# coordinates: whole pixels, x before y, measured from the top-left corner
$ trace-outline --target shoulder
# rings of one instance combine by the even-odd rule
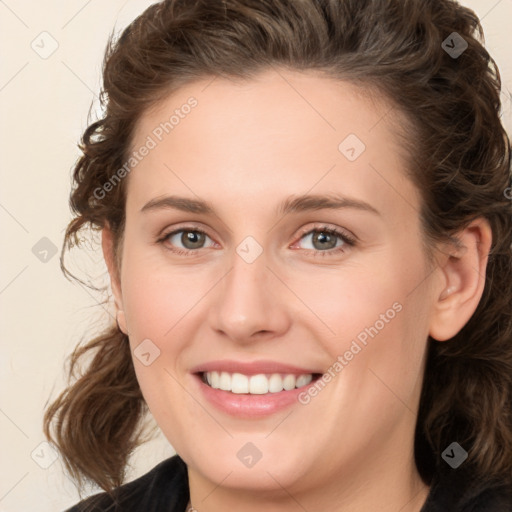
[[[448,510],[452,512],[512,512],[512,487],[502,482],[494,481],[487,481],[476,478],[472,473],[458,470],[446,470],[434,478],[428,498],[420,512],[444,512]]]
[[[147,512],[183,512],[188,502],[189,496],[187,467],[183,460],[176,455],[155,466],[152,470],[135,480],[117,488],[110,494],[103,492],[90,497],[70,508],[66,512],[133,512],[143,510]]]

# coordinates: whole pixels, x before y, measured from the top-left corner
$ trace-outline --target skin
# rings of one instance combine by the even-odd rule
[[[147,338],[159,348],[161,354],[147,367],[134,357],[136,374],[148,406],[165,436],[188,465],[191,503],[199,512],[242,511],[419,511],[430,489],[419,478],[413,456],[414,432],[429,334],[441,342],[457,333],[474,313],[481,296],[492,233],[486,220],[478,219],[458,235],[465,248],[443,247],[431,268],[426,257],[419,218],[420,194],[405,176],[405,154],[393,129],[403,121],[383,98],[371,98],[353,85],[304,72],[272,69],[245,83],[209,79],[187,85],[144,114],[137,126],[132,149],[140,148],[155,128],[193,95],[199,103],[131,172],[127,180],[126,226],[120,254],[121,267],[114,261],[112,235],[107,226],[103,231],[103,247],[122,329],[128,333],[133,350]],[[397,302],[403,307],[306,406],[299,403],[261,419],[240,419],[219,411],[201,395],[190,371],[195,365],[220,358],[250,361],[265,359],[326,371],[365,328],[371,326]],[[350,208],[277,214],[277,205],[287,197],[308,194],[338,193],[371,204],[379,213]],[[140,212],[149,201],[171,194],[209,201],[216,214],[186,213],[169,207]],[[356,245],[339,252],[313,241],[310,231],[327,224],[357,237]],[[158,243],[161,235],[182,227],[206,229],[208,236],[199,250],[178,235]],[[366,150],[352,163],[337,148],[351,132],[364,142]],[[264,252],[249,264],[235,250],[247,236],[252,236]],[[251,469],[244,466],[236,454],[248,441],[257,446],[263,456]],[[191,257],[171,252],[171,247],[196,251]],[[334,238],[337,249],[343,240]]]

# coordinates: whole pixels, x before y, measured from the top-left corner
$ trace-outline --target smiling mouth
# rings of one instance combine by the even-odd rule
[[[277,373],[267,374],[245,375],[241,373],[220,372],[215,371],[197,373],[203,382],[211,388],[238,394],[248,394],[261,395],[271,393],[277,393],[301,388],[320,378],[321,374],[317,373],[301,374],[283,374]]]

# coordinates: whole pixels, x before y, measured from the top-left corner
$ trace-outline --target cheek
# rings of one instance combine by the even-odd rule
[[[419,246],[407,252],[397,249],[382,253],[361,265],[354,265],[314,280],[302,278],[297,281],[297,294],[307,298],[307,304],[316,315],[328,329],[325,335],[316,339],[324,345],[333,365],[340,355],[343,359],[343,368],[336,366],[346,377],[337,383],[350,382],[350,388],[361,390],[360,399],[372,408],[395,398],[389,389],[393,389],[407,403],[412,402],[422,371],[422,365],[428,334],[428,323],[429,291],[425,280],[426,266]]]
[[[205,420],[201,416],[195,400],[185,390],[181,381],[184,364],[196,326],[201,325],[200,312],[201,308],[197,306],[206,290],[179,272],[157,267],[141,261],[141,265],[134,259],[126,264],[126,278],[123,283],[123,301],[125,309],[134,366],[138,382],[146,402],[153,416],[171,442],[179,440],[188,434],[182,422],[175,419],[184,413],[190,422]]]
[[[329,353],[334,357],[351,340],[359,336],[363,340],[369,336],[368,331],[390,332],[390,326],[402,323],[404,316],[411,314],[420,305],[411,303],[411,292],[424,276],[422,262],[407,261],[400,255],[380,254],[354,264],[350,262],[337,268],[317,269],[313,278],[310,273],[297,271],[293,273],[286,271],[288,281],[295,294],[306,304],[309,311],[305,311],[305,316],[310,324],[314,321],[319,328],[318,333],[325,331],[326,335],[319,337],[330,343]],[[398,311],[407,310],[407,315]]]
[[[172,430],[171,435],[177,435],[173,428],[179,428],[179,424],[173,419],[177,412],[188,410],[189,417],[193,418],[198,415],[197,404],[176,380],[180,378],[191,348],[197,329],[204,324],[204,301],[208,291],[218,279],[218,275],[205,272],[197,272],[186,266],[172,266],[164,262],[150,260],[143,250],[134,245],[129,249],[123,262],[122,288],[123,292],[123,306],[125,310],[131,348],[137,379],[150,410],[159,425],[163,425]]]
[[[138,249],[135,245],[127,253],[123,266],[122,284],[123,296],[123,304],[127,319],[129,333],[134,340],[147,338],[159,340],[172,336],[173,332],[180,322],[188,322],[209,289],[217,279],[206,273],[195,270],[190,266],[171,266],[164,258],[160,257],[156,260],[147,257],[142,249]]]

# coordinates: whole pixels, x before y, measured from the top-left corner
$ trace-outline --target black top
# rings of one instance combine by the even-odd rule
[[[179,456],[175,455],[159,464],[149,472],[137,479],[114,490],[115,500],[105,493],[101,493],[86,499],[65,512],[185,512],[189,498],[187,466]],[[499,483],[479,483],[473,479],[461,468],[453,469],[447,465],[433,480],[427,500],[420,512],[512,512],[512,490]]]

